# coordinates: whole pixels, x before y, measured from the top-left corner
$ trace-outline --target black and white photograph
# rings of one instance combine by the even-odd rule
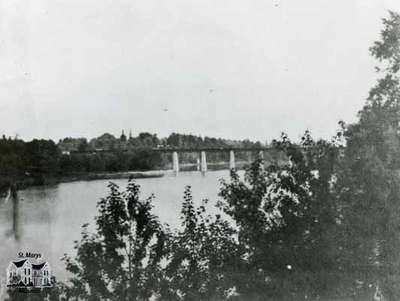
[[[400,0],[0,0],[0,301],[370,301],[400,301]]]

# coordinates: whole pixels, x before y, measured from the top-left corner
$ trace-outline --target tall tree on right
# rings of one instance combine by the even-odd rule
[[[342,258],[342,267],[354,276],[353,294],[357,298],[365,299],[369,294],[381,291],[387,300],[400,300],[400,194],[400,87],[399,81],[400,57],[400,15],[390,11],[389,17],[383,20],[384,27],[379,40],[371,48],[371,53],[378,61],[380,66],[376,68],[379,75],[377,83],[370,91],[366,104],[360,112],[358,122],[344,127],[344,134],[346,141],[345,153],[338,173],[337,188],[342,225],[344,252]]]

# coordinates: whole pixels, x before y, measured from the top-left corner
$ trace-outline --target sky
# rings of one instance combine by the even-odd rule
[[[163,137],[175,132],[217,137],[270,141],[284,131],[295,140],[308,128],[316,138],[330,138],[338,127],[338,121],[354,122],[376,77],[374,67],[376,63],[369,53],[369,47],[377,40],[388,9],[400,11],[400,0],[129,0],[0,0],[0,133],[29,140],[33,138],[59,139],[63,137],[95,137],[105,132],[119,135],[122,129],[135,135],[140,132],[151,132]]]

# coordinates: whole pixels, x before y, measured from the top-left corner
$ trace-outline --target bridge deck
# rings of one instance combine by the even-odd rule
[[[237,152],[244,151],[269,151],[273,149],[274,148],[268,147],[251,147],[245,148],[231,147],[233,148],[223,147],[220,148],[216,147],[211,147],[207,148],[201,147],[203,148],[155,148],[151,149],[154,151],[161,152],[199,152],[203,151],[210,152],[226,152],[233,151]]]
[[[241,152],[250,151],[254,152],[265,151],[269,151],[274,148],[268,147],[254,147],[242,148],[234,147],[230,148],[224,147],[219,148],[217,147],[210,147],[206,148],[202,147],[203,148],[156,148],[146,149],[155,152],[160,152],[169,153],[176,152],[180,153],[185,152],[203,152],[201,151],[210,152],[230,152],[228,151]],[[70,153],[77,154],[101,153],[112,153],[118,151],[127,152],[131,150],[126,149],[121,150],[101,150],[79,151],[70,151]]]

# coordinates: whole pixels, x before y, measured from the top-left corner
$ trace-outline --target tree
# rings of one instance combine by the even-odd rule
[[[400,260],[399,250],[400,246],[400,180],[398,171],[400,167],[400,122],[400,90],[398,73],[400,65],[400,15],[390,11],[389,17],[383,20],[384,28],[381,34],[381,39],[375,43],[371,50],[372,55],[381,63],[376,72],[381,76],[374,87],[370,91],[365,107],[359,112],[359,121],[344,128],[344,133],[346,140],[346,147],[343,160],[338,177],[338,192],[343,218],[345,232],[343,233],[346,243],[344,258],[346,270],[355,274],[359,295],[372,294],[371,287],[381,289],[386,300],[398,300],[400,296],[399,282]]]
[[[233,286],[232,280],[230,276],[230,272],[234,267],[236,259],[236,253],[237,245],[233,235],[235,232],[228,222],[223,220],[220,214],[213,217],[207,215],[205,207],[207,201],[205,200],[202,205],[197,208],[194,205],[190,187],[188,186],[185,191],[181,214],[182,225],[182,229],[172,237],[170,254],[168,257],[168,263],[165,269],[166,281],[160,296],[160,300],[179,300],[192,301],[227,300],[229,291]]]
[[[56,175],[58,171],[58,164],[60,156],[60,151],[55,143],[51,140],[42,140],[35,139],[25,144],[25,151],[22,155],[25,159],[26,165],[24,166],[28,172],[34,176],[35,180],[35,184],[45,184],[48,177],[51,177]]]
[[[80,140],[78,145],[78,149],[76,149],[80,152],[85,152],[87,151],[89,146],[87,140],[88,139],[83,138],[81,139]]]
[[[121,193],[118,186],[112,183],[109,184],[110,194],[98,203],[99,214],[96,218],[97,231],[93,234],[89,233],[87,224],[83,226],[82,239],[76,243],[77,255],[75,259],[65,256],[67,270],[74,275],[67,290],[67,295],[73,300],[83,299],[88,300],[110,299],[115,300],[147,300],[158,291],[158,286],[162,277],[161,261],[166,255],[165,243],[168,238],[168,234],[160,224],[156,216],[151,213],[152,196],[145,200],[139,200],[139,186],[130,178],[126,191]]]
[[[331,190],[335,174],[335,168],[339,154],[337,146],[325,141],[314,141],[307,131],[299,145],[294,144],[284,134],[281,140],[274,142],[274,147],[285,155],[286,163],[272,162],[266,169],[261,159],[256,160],[248,169],[243,180],[233,170],[230,182],[224,182],[220,193],[224,200],[221,204],[227,214],[231,216],[237,225],[240,248],[243,253],[242,272],[236,284],[237,291],[242,300],[298,300],[306,298],[317,299],[335,295],[333,281],[339,278],[338,254],[336,250],[338,216],[335,197]]]

